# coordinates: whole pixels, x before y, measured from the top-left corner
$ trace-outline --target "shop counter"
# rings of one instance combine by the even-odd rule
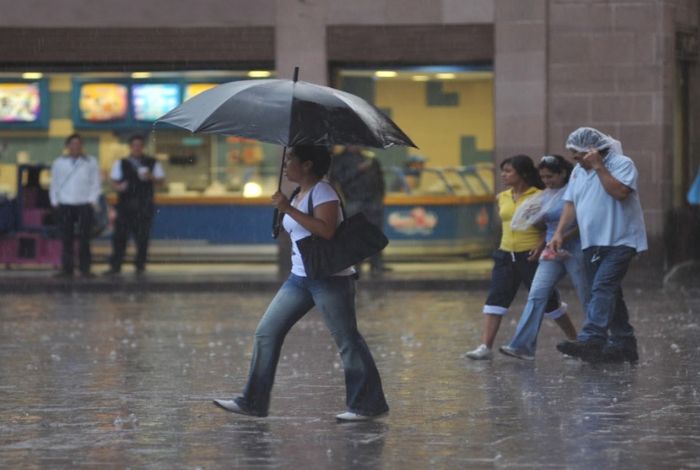
[[[494,196],[432,195],[415,195],[389,194],[385,199],[385,217],[383,229],[390,241],[385,254],[394,257],[415,257],[423,255],[453,255],[480,256],[487,253],[492,245]],[[156,199],[157,212],[152,231],[152,240],[156,243],[181,241],[190,245],[195,241],[199,245],[238,245],[251,247],[276,244],[271,235],[272,209],[269,196],[250,198],[235,195],[207,196],[202,195],[192,196],[158,195]],[[113,195],[109,200],[114,204],[115,199]]]

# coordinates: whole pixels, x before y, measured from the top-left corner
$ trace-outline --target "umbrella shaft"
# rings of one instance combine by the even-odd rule
[[[278,184],[277,191],[281,191],[283,175],[286,157],[287,148],[286,145],[283,149],[283,152],[281,164],[278,179]]]
[[[281,218],[278,209],[274,209],[273,214],[272,231],[272,235],[273,239],[276,239],[279,235],[279,233],[281,229]]]
[[[278,236],[281,228],[281,219],[278,208],[273,211],[272,236],[275,240]],[[278,185],[277,190],[281,191],[282,182],[286,156],[287,147],[285,146],[283,150],[282,160],[278,180]]]

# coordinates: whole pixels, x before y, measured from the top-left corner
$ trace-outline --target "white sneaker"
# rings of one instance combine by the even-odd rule
[[[235,400],[219,399],[214,399],[213,403],[223,409],[235,413],[250,416],[259,417],[263,417],[267,416],[267,413],[264,414],[252,412],[252,411],[242,408]]]
[[[475,360],[485,360],[492,359],[493,355],[493,351],[484,344],[481,344],[479,347],[473,350],[466,353],[466,357]]]
[[[388,412],[377,414],[379,415],[368,416],[348,411],[343,413],[336,415],[336,419],[340,421],[356,422],[359,421],[367,421],[379,418],[385,416]]]
[[[507,345],[499,347],[499,350],[502,354],[516,358],[528,361],[534,361],[534,356],[529,354],[523,353]]]

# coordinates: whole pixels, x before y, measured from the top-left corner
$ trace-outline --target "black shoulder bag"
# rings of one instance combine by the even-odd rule
[[[380,228],[369,222],[363,213],[358,213],[347,219],[342,201],[339,200],[341,210],[343,214],[343,220],[336,230],[332,239],[328,240],[313,234],[296,242],[302,258],[307,277],[314,280],[327,278],[338,272],[355,265],[367,258],[383,250],[388,244],[388,240]],[[313,209],[312,190],[309,194],[308,205],[308,213],[313,216]]]

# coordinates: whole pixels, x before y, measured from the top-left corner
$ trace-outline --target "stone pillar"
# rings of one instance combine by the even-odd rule
[[[292,78],[294,67],[300,66],[300,80],[326,85],[328,80],[326,44],[326,34],[327,0],[277,0],[276,5],[275,56],[277,74],[278,78]]]
[[[546,151],[547,132],[547,0],[495,0],[495,6],[495,150],[495,164],[512,155],[524,153],[536,158]]]
[[[298,66],[300,70],[299,79],[305,81],[323,85],[327,85],[328,77],[326,41],[327,0],[276,0],[275,58],[277,77],[289,79],[293,77],[294,67]],[[278,273],[282,279],[289,273],[291,266],[290,259],[291,255],[289,237],[283,232],[278,240]],[[282,191],[289,195],[293,189],[293,185],[285,180],[282,186]]]

